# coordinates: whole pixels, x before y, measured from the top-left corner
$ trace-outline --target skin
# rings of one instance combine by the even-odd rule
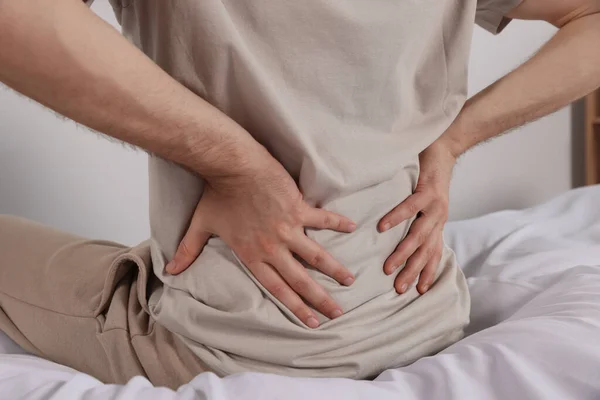
[[[381,220],[379,226],[381,231],[386,223],[394,226],[407,219],[419,214],[406,237],[384,264],[385,273],[391,273],[391,267],[406,262],[406,266],[398,275],[395,281],[395,289],[401,294],[418,279],[417,288],[420,293],[424,293],[432,286],[442,249],[442,230],[448,215],[449,190],[452,171],[458,157],[472,147],[498,136],[505,132],[551,113],[600,87],[600,0],[526,0],[508,14],[510,18],[548,21],[560,29],[556,34],[535,56],[515,70],[468,100],[457,118],[441,137],[420,154],[421,172],[414,194],[408,197]]]
[[[305,301],[327,316],[334,318],[344,312],[323,289],[308,277],[302,265],[293,258],[294,253],[342,284],[351,284],[355,278],[321,247],[304,235],[304,227],[352,232],[356,224],[343,216],[307,206],[292,179],[282,166],[238,124],[167,75],[142,53],[77,0],[0,0],[0,81],[56,111],[84,125],[183,165],[207,180],[206,190],[196,209],[188,230],[166,271],[177,274],[187,268],[200,253],[210,234],[218,235],[229,245],[263,285],[309,327],[319,326],[316,317]],[[455,123],[434,143],[420,155],[421,171],[416,191],[381,220],[380,230],[419,214],[408,235],[386,262],[384,271],[389,274],[394,266],[406,265],[395,281],[396,290],[401,293],[420,276],[418,288],[422,294],[431,286],[441,255],[443,226],[446,221],[451,173],[457,157],[472,146],[555,110],[600,86],[600,50],[596,44],[599,36],[598,0],[526,0],[510,17],[547,20],[561,28],[558,34],[530,61],[468,101]]]
[[[0,81],[21,93],[86,126],[183,165],[206,180],[206,191],[198,205],[188,231],[168,269],[171,273],[180,273],[196,258],[210,233],[218,235],[229,245],[263,285],[309,327],[318,327],[316,316],[307,303],[332,319],[342,314],[341,308],[322,287],[310,279],[305,269],[292,255],[296,254],[343,285],[353,284],[354,276],[322,248],[304,234],[304,227],[351,232],[356,225],[346,217],[321,209],[311,207],[304,201],[294,181],[277,160],[244,129],[226,115],[177,82],[78,0],[0,0]]]

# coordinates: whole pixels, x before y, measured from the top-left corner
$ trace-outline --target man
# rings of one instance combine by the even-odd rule
[[[404,365],[458,340],[468,320],[469,299],[464,278],[442,238],[451,172],[457,157],[475,144],[558,109],[600,86],[600,2],[596,0],[459,0],[325,2],[113,0],[124,34],[142,53],[75,0],[0,0],[0,79],[18,91],[91,128],[150,151],[151,240],[130,250],[111,243],[87,241],[9,216],[0,220],[0,328],[27,350],[114,383],[141,373],[156,383],[175,387],[204,370],[223,375],[250,370],[305,376],[371,377],[388,367]],[[493,33],[501,31],[512,18],[547,20],[562,29],[533,59],[466,102],[466,68],[474,20]]]

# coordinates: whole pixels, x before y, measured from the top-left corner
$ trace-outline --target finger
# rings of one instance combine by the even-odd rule
[[[211,235],[210,233],[202,231],[196,228],[192,219],[192,224],[180,243],[172,260],[165,267],[166,272],[173,275],[179,274],[188,268],[197,258]]]
[[[292,289],[316,309],[323,314],[333,319],[342,315],[342,309],[329,295],[326,291],[309,276],[304,267],[292,255],[289,251],[282,251],[278,259],[273,261],[272,265]]]
[[[419,281],[417,285],[417,289],[421,295],[428,291],[432,284],[436,274],[438,266],[441,260],[443,243],[441,239],[443,233],[438,234],[438,239],[435,246],[434,254],[429,260],[420,274]]]
[[[304,302],[290,287],[284,280],[280,274],[270,265],[265,263],[254,263],[248,265],[248,268],[262,285],[276,298],[307,326],[311,328],[318,328],[319,322],[314,313]]]
[[[379,232],[384,232],[396,226],[402,222],[415,216],[429,204],[431,197],[423,193],[416,193],[407,197],[407,198],[382,218],[378,225]]]
[[[395,280],[395,287],[398,293],[405,293],[410,285],[415,282],[418,276],[425,266],[428,260],[431,259],[435,251],[438,238],[437,235],[431,235],[407,261],[404,267]]]
[[[356,228],[356,223],[346,217],[336,213],[322,209],[307,207],[307,208],[303,215],[302,222],[304,226],[320,229],[328,229],[348,233],[353,232]]]
[[[299,233],[292,242],[288,244],[290,250],[296,254],[304,260],[310,265],[319,270],[328,276],[334,279],[341,284],[348,286],[352,285],[355,279],[351,272],[348,270],[322,247],[302,233]]]
[[[406,237],[402,240],[395,250],[388,258],[384,264],[384,273],[391,274],[395,271],[424,243],[428,240],[437,222],[436,216],[422,215],[413,222]]]

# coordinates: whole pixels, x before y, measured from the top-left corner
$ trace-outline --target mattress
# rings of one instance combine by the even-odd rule
[[[298,399],[413,400],[450,399],[600,399],[600,185],[570,191],[544,204],[522,211],[502,211],[474,219],[448,223],[444,239],[454,250],[467,278],[472,297],[471,321],[464,339],[435,355],[423,358],[406,367],[388,370],[372,381],[357,381],[345,379],[293,378],[257,373],[244,373],[222,378],[210,373],[203,373],[176,391],[153,386],[144,378],[136,377],[124,385],[106,385],[91,377],[68,368],[27,354],[0,332],[0,399],[86,399],[206,399],[213,400]]]

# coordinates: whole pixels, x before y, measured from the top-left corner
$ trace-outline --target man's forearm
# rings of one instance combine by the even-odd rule
[[[249,154],[258,153],[263,159],[267,152],[242,128],[224,114],[174,80],[106,23],[96,16],[79,0],[0,0],[0,81],[29,97],[74,120],[98,131],[140,147],[165,158],[177,162],[206,177],[234,175],[243,171],[251,161]]]
[[[562,27],[559,31],[534,57],[514,71],[468,100],[451,127],[439,139],[449,144],[454,155],[458,156],[479,143],[555,111],[600,87],[600,14],[593,14],[575,20]]]

